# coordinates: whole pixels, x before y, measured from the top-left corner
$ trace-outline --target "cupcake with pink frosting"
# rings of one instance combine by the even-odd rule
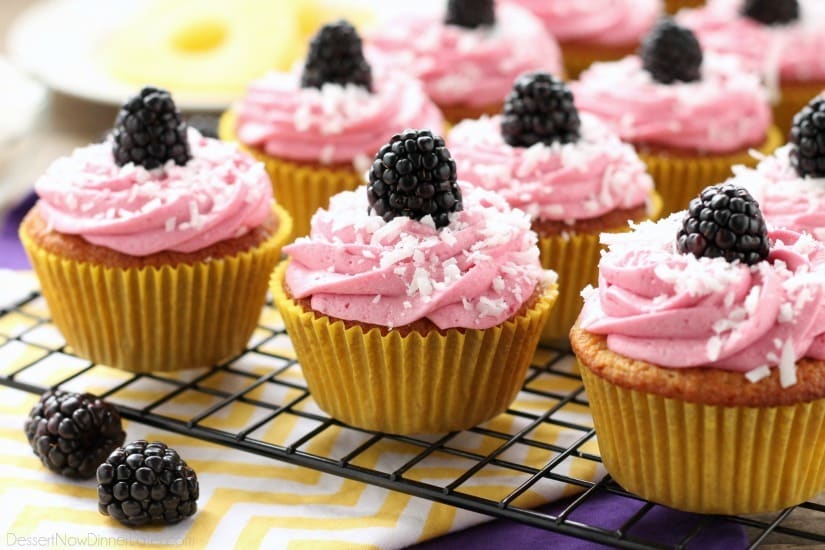
[[[272,72],[248,85],[247,91],[221,119],[219,132],[222,139],[238,142],[242,148],[264,163],[272,181],[275,197],[294,217],[296,236],[308,234],[310,218],[317,209],[326,206],[330,196],[340,191],[353,189],[364,183],[363,175],[375,150],[400,128],[418,125],[439,128],[443,126],[443,116],[417,80],[389,67],[376,67],[374,71],[364,57],[359,36],[349,23],[340,21],[323,26],[313,39],[304,67],[288,73]]]
[[[446,12],[408,13],[383,23],[366,35],[367,43],[385,63],[412,73],[422,81],[427,92],[443,112],[448,122],[453,124],[463,119],[498,113],[515,78],[524,71],[545,70],[557,75],[564,73],[558,44],[546,31],[540,20],[522,7],[504,3],[497,4],[492,0],[448,0]]]
[[[263,165],[233,145],[204,137],[184,123],[168,92],[148,86],[121,108],[113,133],[106,141],[75,150],[70,156],[56,160],[34,184],[39,200],[20,225],[20,237],[39,279],[54,322],[74,352],[93,361],[133,371],[157,371],[208,366],[242,352],[256,325],[264,302],[269,275],[291,233],[291,218],[273,202],[271,186]]]
[[[665,213],[681,210],[704,187],[727,179],[731,166],[738,164],[754,165],[756,161],[750,154],[750,149],[757,149],[766,155],[781,143],[781,135],[772,125],[767,93],[758,75],[745,69],[736,57],[702,51],[693,33],[666,18],[660,22],[646,39],[638,55],[629,56],[619,61],[595,64],[570,85],[580,110],[597,115],[626,141],[634,145],[647,166],[663,199]]]
[[[785,135],[789,131],[793,116],[825,88],[825,63],[821,54],[825,46],[825,4],[819,0],[710,0],[705,7],[694,10],[685,10],[679,14],[678,21],[695,32],[704,49],[739,56],[748,67],[761,73],[775,95],[774,112],[775,122]]]
[[[404,130],[379,150],[371,167],[367,186],[335,195],[312,219],[312,231],[284,249],[290,258],[278,267],[272,279],[272,291],[312,394],[319,406],[333,417],[360,428],[397,433],[435,433],[469,428],[504,411],[519,391],[545,321],[555,299],[555,273],[542,268],[529,217],[496,194],[457,180],[456,167],[442,138],[427,130]]]
[[[825,97],[818,97],[811,101],[794,119],[789,143],[779,148],[771,155],[763,158],[755,168],[737,166],[733,168],[734,176],[727,181],[744,187],[760,202],[766,220],[771,225],[810,234],[819,240],[825,242],[825,123]]]
[[[591,0],[584,2],[580,0],[509,0],[526,8],[541,19],[549,33],[558,41],[562,51],[565,69],[568,77],[575,78],[593,62],[620,59],[635,52],[642,38],[648,33],[662,13],[662,0]]]
[[[720,514],[744,514],[777,510],[801,503],[825,490],[825,471],[820,467],[825,447],[825,376],[825,245],[804,234],[785,229],[768,229],[757,203],[744,188],[728,183],[704,189],[687,210],[660,221],[640,223],[631,233],[603,235],[608,248],[600,263],[599,287],[587,289],[584,308],[571,333],[571,343],[578,358],[606,468],[621,486],[653,501],[686,511]]]
[[[458,170],[466,181],[495,192],[512,206],[527,213],[539,238],[540,256],[543,266],[559,273],[560,295],[559,301],[543,332],[542,343],[566,345],[568,333],[581,308],[580,290],[587,285],[596,283],[599,254],[599,234],[603,231],[626,231],[628,219],[637,222],[660,215],[661,201],[653,191],[653,181],[631,145],[622,142],[616,134],[592,114],[577,112],[572,94],[566,84],[547,73],[525,73],[517,79],[500,115],[461,122],[450,132],[448,144],[456,157]]]

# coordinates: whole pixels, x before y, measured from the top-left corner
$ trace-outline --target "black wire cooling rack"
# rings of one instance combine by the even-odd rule
[[[487,454],[469,450],[455,443],[461,432],[426,438],[393,435],[354,429],[300,404],[311,398],[306,386],[287,374],[300,366],[274,344],[286,338],[282,325],[265,321],[274,317],[271,303],[267,305],[261,323],[244,355],[252,354],[270,364],[268,368],[257,371],[240,367],[236,358],[212,369],[201,369],[190,375],[175,373],[132,374],[123,372],[107,387],[85,388],[84,381],[97,369],[113,370],[73,357],[65,345],[49,345],[40,333],[54,331],[39,293],[33,292],[8,308],[0,310],[0,321],[13,315],[15,330],[4,331],[0,322],[0,384],[39,395],[48,388],[65,387],[77,391],[89,391],[115,402],[124,418],[140,423],[325,472],[499,518],[506,518],[544,529],[595,542],[626,548],[684,548],[714,526],[727,522],[743,526],[751,547],[778,541],[793,544],[825,544],[825,505],[811,501],[776,513],[742,517],[697,516],[691,531],[675,545],[633,535],[633,530],[656,505],[625,491],[608,476],[596,482],[571,475],[561,465],[573,458],[598,468],[601,458],[590,450],[595,433],[591,425],[575,422],[561,412],[569,406],[588,407],[580,377],[570,367],[570,356],[564,352],[542,349],[530,369],[521,392],[548,404],[542,410],[510,408],[505,414],[520,418],[519,429],[513,434],[481,426],[468,431],[494,442]],[[639,508],[618,529],[609,529],[575,520],[576,512],[597,496],[610,494],[628,499]],[[520,497],[548,479],[581,493],[554,514],[519,505]],[[471,494],[461,487],[488,466],[519,474],[522,480],[507,489],[506,497],[495,499]],[[435,454],[463,458],[469,467],[449,483],[434,484],[409,475],[416,466]],[[340,456],[310,452],[310,443],[329,430],[357,431],[360,443]],[[385,444],[401,444],[415,451],[406,462],[389,468],[367,467],[358,459],[370,450]],[[228,407],[240,404],[255,408],[259,413],[252,423],[234,431],[210,426],[209,419]],[[311,426],[287,443],[267,441],[259,436],[262,427],[282,419],[301,420]],[[189,416],[165,413],[163,406],[192,392],[212,398],[212,405]],[[508,451],[517,445],[547,453],[549,460],[537,468],[508,458]],[[569,445],[550,444],[530,435],[544,424],[576,434]],[[117,404],[116,396],[127,389],[148,386],[153,387],[146,402],[138,404]],[[558,377],[569,392],[548,391],[536,381],[547,376]],[[259,389],[277,387],[284,398],[276,401],[260,398]],[[72,366],[55,379],[52,364],[69,362]],[[25,359],[10,369],[5,359],[14,347],[14,355]],[[213,383],[230,377],[236,380],[235,384]],[[46,377],[39,370],[50,369]]]

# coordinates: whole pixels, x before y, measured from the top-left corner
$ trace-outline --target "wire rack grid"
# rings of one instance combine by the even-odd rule
[[[743,526],[752,548],[780,537],[782,541],[803,544],[825,543],[825,504],[811,501],[773,514],[735,517],[696,516],[695,526],[680,542],[669,544],[636,535],[632,530],[656,506],[625,490],[605,474],[594,481],[561,466],[575,460],[597,469],[601,466],[592,425],[563,412],[571,407],[587,410],[587,398],[569,353],[540,348],[521,390],[542,407],[512,408],[504,413],[520,420],[517,430],[502,431],[487,423],[469,430],[430,437],[393,435],[366,431],[344,425],[306,403],[312,399],[301,377],[292,376],[300,366],[283,345],[288,339],[272,304],[267,304],[260,325],[243,355],[213,368],[173,373],[126,373],[74,357],[54,328],[39,292],[33,292],[0,311],[0,384],[37,395],[51,388],[90,391],[114,403],[129,420],[272,458],[499,518],[504,518],[590,541],[626,548],[685,548],[711,526],[726,522]],[[577,512],[596,496],[606,494],[628,499],[637,509],[618,529],[590,524],[577,519]],[[523,496],[547,481],[564,485],[568,493],[578,493],[557,513],[541,512]],[[468,467],[449,482],[432,482],[414,474],[416,468],[435,456],[460,457]],[[473,493],[468,482],[490,467],[518,474],[519,480],[497,497]],[[362,459],[373,449],[388,445],[402,446],[408,451],[403,462],[384,467]],[[229,408],[241,406],[255,411],[246,425],[232,429],[220,428],[209,421]],[[187,415],[169,413],[164,407],[193,393],[210,398],[210,404]],[[356,444],[344,451],[313,443],[331,431],[354,433]],[[266,427],[285,420],[303,427],[288,440],[272,441],[265,438]],[[536,435],[544,425],[575,434],[562,444],[548,442]],[[544,454],[546,461],[538,465],[511,458],[509,452],[516,446]],[[489,441],[484,453],[460,445],[464,432]],[[142,388],[143,401],[123,400],[117,397]],[[553,377],[566,391],[548,391],[542,381]],[[10,366],[2,358],[14,355],[18,359]],[[100,379],[112,381],[101,386]]]

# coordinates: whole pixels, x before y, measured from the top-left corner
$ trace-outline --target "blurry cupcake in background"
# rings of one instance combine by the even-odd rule
[[[789,143],[779,148],[771,155],[763,158],[755,168],[740,166],[734,167],[735,176],[727,181],[745,187],[760,204],[766,220],[770,225],[808,233],[825,243],[825,98],[819,97],[811,101],[794,119]]]
[[[142,372],[209,366],[242,352],[256,325],[264,303],[269,276],[291,234],[291,218],[273,202],[271,186],[263,165],[231,144],[204,137],[184,123],[168,92],[147,86],[122,106],[110,137],[105,142],[86,146],[54,162],[34,184],[39,200],[20,225],[20,238],[36,273],[55,324],[75,354],[104,365]]]
[[[383,22],[366,35],[367,44],[384,62],[409,72],[421,79],[427,92],[440,108],[449,123],[454,124],[463,119],[498,113],[515,78],[524,71],[545,70],[561,76],[563,69],[559,47],[536,17],[521,7],[492,0],[447,0],[445,12],[411,13]]]
[[[676,14],[680,10],[684,8],[694,8],[702,6],[705,4],[705,0],[664,0],[665,6],[667,13],[672,14]]]
[[[677,20],[694,31],[704,49],[736,55],[750,68],[761,72],[774,96],[774,121],[786,136],[794,115],[825,88],[825,63],[822,58],[825,47],[825,3],[820,0],[709,0],[706,6],[700,9],[682,11]]]
[[[315,401],[331,416],[356,427],[393,433],[437,433],[469,428],[504,411],[519,392],[545,320],[556,297],[555,274],[541,268],[535,234],[525,213],[511,208],[500,195],[462,182],[443,139],[429,130],[406,130],[392,137],[378,152],[369,173],[369,185],[331,197],[329,208],[319,210],[313,218],[311,234],[284,248],[290,259],[281,263],[272,277],[272,291]]]
[[[664,17],[645,39],[639,53],[614,62],[595,63],[570,85],[579,109],[596,115],[609,125],[623,140],[633,144],[646,164],[663,199],[665,213],[681,210],[703,187],[723,181],[730,175],[730,167],[739,164],[754,166],[756,160],[749,151],[756,148],[764,155],[774,150],[783,141],[780,133],[772,124],[767,92],[757,74],[744,68],[738,57],[702,51],[693,32]]]
[[[311,217],[317,209],[327,206],[330,195],[362,185],[373,154],[398,128],[417,125],[441,129],[444,118],[417,81],[398,70],[379,68],[374,71],[363,55],[361,39],[354,28],[344,20],[322,27],[313,39],[304,65],[291,72],[270,74],[249,84],[246,94],[222,116],[219,132],[222,139],[234,141],[265,164],[273,185],[275,197],[294,217],[295,236],[307,235]]]
[[[656,223],[645,222],[626,234],[603,235],[608,248],[601,260],[598,289],[588,289],[582,314],[571,332],[571,344],[578,359],[605,468],[622,487],[652,501],[681,510],[710,514],[745,514],[774,511],[798,504],[825,491],[825,376],[825,246],[808,235],[768,227],[755,200],[742,188],[730,182],[707,188],[682,211]]]
[[[559,273],[560,300],[544,329],[542,343],[567,345],[567,335],[581,308],[580,291],[587,285],[597,283],[600,232],[626,230],[628,219],[637,222],[660,215],[661,201],[653,191],[653,181],[632,146],[621,142],[618,136],[592,114],[577,112],[572,95],[566,84],[549,73],[525,73],[517,79],[500,115],[461,122],[449,133],[448,145],[455,156],[459,172],[464,180],[495,192],[512,206],[529,214],[533,230],[538,233],[542,265]]]
[[[565,68],[568,78],[575,78],[593,62],[619,59],[635,52],[641,41],[662,14],[662,0],[520,0],[509,0],[528,9],[541,19],[549,33],[558,41],[562,51]]]

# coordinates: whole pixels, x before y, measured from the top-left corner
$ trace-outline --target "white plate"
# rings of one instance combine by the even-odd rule
[[[11,60],[55,90],[69,95],[96,102],[118,105],[134,93],[134,85],[116,80],[107,73],[99,61],[99,54],[113,31],[139,9],[147,4],[145,0],[50,0],[36,4],[23,13],[14,23],[9,33],[7,46]],[[198,95],[176,94],[175,102],[183,110],[224,110],[234,98],[223,95]]]
[[[15,21],[9,33],[7,47],[12,61],[57,91],[87,100],[115,105],[119,105],[134,92],[134,85],[116,80],[106,72],[99,60],[99,54],[113,31],[138,10],[146,5],[147,0],[48,0],[33,5]],[[222,111],[236,98],[224,95],[197,95],[176,93],[175,102],[183,110]],[[402,8],[407,2],[390,2],[379,0],[347,0],[349,4],[374,8],[383,15],[407,11],[412,7]],[[444,0],[417,0],[415,9],[430,9]]]

